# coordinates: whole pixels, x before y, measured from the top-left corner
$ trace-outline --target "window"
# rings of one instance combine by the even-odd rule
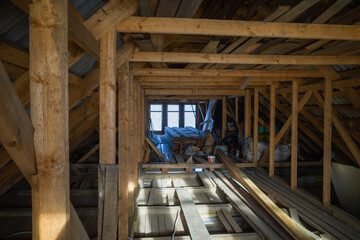
[[[168,107],[167,122],[167,126],[170,127],[179,127],[179,105],[170,104],[166,107]]]
[[[196,105],[194,104],[185,104],[184,107],[184,127],[196,127]]]
[[[150,107],[150,112],[151,126],[152,124],[151,129],[154,131],[162,131],[162,116],[163,106],[160,104],[151,104]]]

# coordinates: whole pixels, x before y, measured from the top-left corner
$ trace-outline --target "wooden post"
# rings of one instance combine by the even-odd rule
[[[99,108],[100,112],[100,131],[99,135],[100,149],[100,164],[115,164],[116,162],[115,154],[116,150],[115,142],[116,132],[116,70],[115,66],[116,48],[116,33],[114,28],[101,38],[100,65],[100,104]]]
[[[31,117],[34,129],[34,143],[37,167],[37,174],[32,177],[32,233],[33,239],[52,239],[65,240],[70,239],[70,207],[69,184],[69,164],[68,105],[68,63],[67,59],[68,43],[68,0],[50,0],[46,1],[34,0],[30,7],[30,83]]]
[[[226,123],[227,115],[227,111],[226,96],[223,96],[222,99],[222,129],[221,134],[222,140],[224,140],[226,131]]]
[[[117,232],[117,204],[112,204],[117,202],[118,185],[113,183],[118,181],[118,167],[116,163],[116,79],[116,33],[113,28],[100,39],[100,79],[99,120],[99,140],[100,150],[99,169],[98,174],[99,178],[98,223],[98,239],[115,239]]]
[[[238,104],[239,106],[238,101],[239,103],[238,98],[239,97],[235,97],[235,118],[237,122],[239,117],[238,116],[239,109]],[[240,129],[239,130],[240,132]]]
[[[271,85],[270,88],[270,130],[269,149],[269,175],[270,177],[274,175],[274,162],[275,142],[275,106],[276,100],[275,85]]]
[[[298,135],[298,81],[293,79],[292,84],[292,111],[291,132],[291,189],[295,189],[297,186],[297,155]]]
[[[134,96],[135,87],[133,74],[129,72],[129,104],[127,110],[128,111],[127,115],[129,116],[128,137],[127,139],[129,151],[129,155],[126,161],[129,163],[127,163],[128,185],[128,205],[129,217],[133,218],[134,212],[134,185],[135,187],[134,164],[135,161],[134,156],[135,156],[134,151],[134,142],[135,136],[134,132],[135,128],[134,118],[135,114],[134,113],[135,109]]]
[[[323,151],[324,149],[323,158],[323,205],[330,205],[331,183],[331,145],[332,123],[332,88],[331,79],[325,76],[324,85],[324,144]]]
[[[258,88],[255,88],[254,91],[254,120],[253,139],[253,144],[254,142],[253,151],[254,153],[253,158],[254,160],[252,161],[256,164],[257,164],[258,156],[258,121],[259,103],[259,92]]]
[[[128,161],[130,153],[129,150],[129,144],[131,144],[128,138],[129,136],[129,106],[130,102],[129,93],[130,82],[129,71],[129,64],[130,63],[126,62],[119,67],[118,80],[119,84],[119,109],[118,113],[119,123],[119,136],[119,152],[118,156],[119,174],[119,188],[118,211],[119,216],[118,227],[118,240],[127,239],[128,235],[128,168]]]
[[[249,89],[245,90],[245,124],[245,133],[244,138],[246,139],[250,137],[251,137],[251,94]]]

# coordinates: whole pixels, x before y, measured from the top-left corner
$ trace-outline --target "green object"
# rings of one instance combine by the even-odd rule
[[[263,126],[259,126],[258,131],[258,133],[269,133],[269,130],[267,129]],[[279,128],[276,124],[275,127],[275,132],[279,132]]]

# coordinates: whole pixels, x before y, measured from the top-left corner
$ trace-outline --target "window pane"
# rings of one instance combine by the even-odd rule
[[[168,122],[167,126],[170,127],[179,127],[179,112],[168,112]]]
[[[179,105],[168,105],[168,111],[179,111]]]
[[[196,117],[195,112],[185,112],[184,115],[184,127],[194,127],[195,129],[196,125]]]
[[[150,107],[150,111],[162,111],[162,105],[160,104],[151,104]]]
[[[155,131],[162,131],[162,112],[151,112],[150,115],[152,125],[152,129]]]
[[[187,111],[196,111],[196,105],[190,104],[192,105],[188,104],[184,106],[184,110]]]

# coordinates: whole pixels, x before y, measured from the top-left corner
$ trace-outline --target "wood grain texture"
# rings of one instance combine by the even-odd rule
[[[38,173],[31,178],[32,185],[33,239],[70,239],[70,207],[69,184],[69,164],[68,105],[68,71],[67,50],[68,24],[67,20],[68,4],[66,0],[59,1],[55,0],[44,1],[36,0],[30,6],[30,63],[31,115],[34,128],[34,142]]]
[[[116,128],[116,66],[115,62],[116,52],[116,34],[114,30],[110,31],[101,38],[100,67],[100,105],[99,103],[100,111],[100,131],[99,135],[100,147],[100,164],[116,164],[115,154],[116,150],[115,148]]]

